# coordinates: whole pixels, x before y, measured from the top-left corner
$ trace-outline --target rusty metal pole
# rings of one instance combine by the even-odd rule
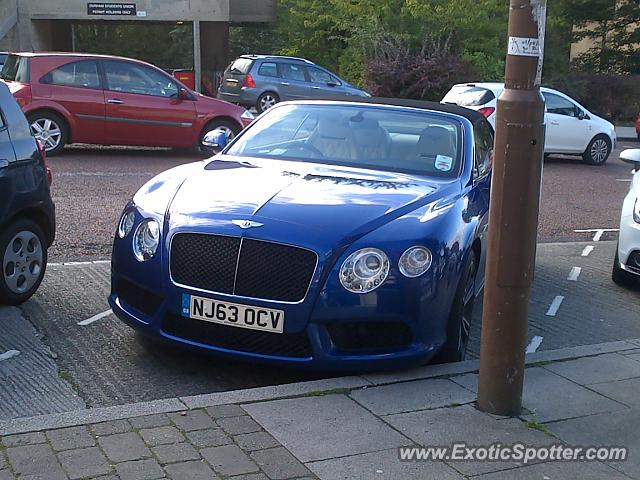
[[[512,416],[521,413],[529,295],[534,272],[544,139],[544,102],[539,90],[540,76],[538,68],[542,61],[542,50],[539,35],[543,37],[546,0],[510,0],[508,56],[506,61],[505,90],[498,100],[490,214],[490,224],[481,343],[478,405],[481,410],[498,415]]]

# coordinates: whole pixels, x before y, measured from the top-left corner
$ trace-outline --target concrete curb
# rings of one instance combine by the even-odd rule
[[[479,360],[471,360],[452,364],[431,365],[407,371],[366,374],[359,376],[343,377],[273,386],[168,399],[109,407],[73,411],[69,412],[0,421],[0,436],[19,434],[117,420],[146,415],[175,412],[221,405],[251,403],[287,398],[332,393],[336,391],[347,391],[364,387],[370,387],[442,377],[448,377],[477,372],[479,368]],[[624,341],[620,341],[537,352],[526,355],[526,364],[531,365],[542,362],[562,361],[636,349],[640,346],[640,339],[631,339]]]

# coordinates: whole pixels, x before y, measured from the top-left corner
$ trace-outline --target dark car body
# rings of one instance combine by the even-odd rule
[[[152,146],[187,148],[197,146],[204,133],[217,128],[224,128],[234,135],[251,122],[252,116],[241,107],[193,92],[172,76],[150,64],[132,59],[112,56],[62,53],[12,53],[8,57],[0,75],[7,84],[23,109],[36,135],[41,137],[48,154],[56,154],[65,144],[74,143],[117,145]]]
[[[46,166],[41,149],[31,131],[26,118],[7,87],[0,82],[0,255],[3,277],[0,278],[0,303],[19,303],[27,299],[34,292],[7,292],[5,283],[13,269],[13,262],[9,260],[6,251],[14,237],[11,233],[19,226],[19,231],[31,231],[38,236],[43,250],[40,268],[43,276],[46,265],[46,250],[53,242],[55,235],[55,210],[49,189],[50,174]],[[14,247],[18,255],[19,244]],[[25,269],[30,266],[23,263]]]
[[[451,342],[449,326],[468,264],[474,267],[463,294],[470,299],[481,291],[484,277],[493,135],[491,127],[479,113],[460,108],[430,103],[379,99],[335,102],[304,101],[280,104],[269,110],[212,160],[177,167],[157,176],[141,188],[124,210],[113,247],[111,306],[118,318],[143,333],[193,349],[254,361],[348,371],[352,370],[406,367],[426,362]],[[356,292],[344,286],[342,268],[350,268],[349,257],[370,248],[388,256],[388,276],[368,291]],[[429,269],[411,278],[399,266],[403,256],[416,245],[432,251],[433,259]],[[244,328],[238,328],[233,305],[225,312],[203,311],[206,318],[194,319],[194,312],[203,314],[199,296],[219,305],[235,303],[254,310],[255,320],[244,309]],[[150,223],[155,225],[156,253],[147,258],[136,255]],[[287,147],[269,138],[293,131],[301,148],[279,156]],[[319,111],[322,119],[302,133],[297,119],[309,119]],[[427,136],[443,129],[432,125],[448,125],[445,143]],[[435,165],[438,171],[424,172],[401,165]],[[344,144],[356,160],[341,161],[340,144]],[[255,140],[261,145],[252,153],[237,151]],[[353,127],[345,127],[331,117],[335,111]],[[309,156],[322,148],[324,159]],[[312,141],[316,147],[302,145]]]
[[[249,107],[255,107],[260,113],[280,101],[289,101],[305,99],[326,99],[341,98],[345,96],[368,97],[369,94],[341,79],[335,74],[308,60],[296,57],[257,55],[242,55],[229,65],[225,71],[218,92],[217,98]]]

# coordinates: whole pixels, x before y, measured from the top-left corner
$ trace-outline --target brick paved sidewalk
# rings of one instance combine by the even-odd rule
[[[523,398],[524,411],[519,418],[501,418],[478,411],[475,407],[478,361],[424,367],[404,372],[382,373],[175,399],[0,422],[0,480],[151,480],[162,479],[185,480],[302,480],[400,480],[453,479],[505,480],[514,479],[563,480],[640,479],[640,339],[537,353],[529,356]],[[443,446],[465,441],[469,446],[512,445],[518,441],[528,446],[627,446],[628,458],[623,462],[533,462],[526,465],[513,461],[436,461],[400,462],[398,448]]]
[[[40,432],[11,435],[1,438],[5,454],[0,456],[0,471],[0,480],[19,478],[57,480],[96,478],[102,480],[153,480],[163,478],[178,480],[209,480],[219,478],[239,480],[257,480],[303,478],[316,478],[309,470],[237,405],[227,405],[167,414],[158,414]]]

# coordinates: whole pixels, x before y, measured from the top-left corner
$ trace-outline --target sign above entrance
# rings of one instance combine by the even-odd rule
[[[126,16],[136,16],[137,7],[135,3],[123,3],[101,2],[91,2],[87,4],[87,15],[103,15]]]

